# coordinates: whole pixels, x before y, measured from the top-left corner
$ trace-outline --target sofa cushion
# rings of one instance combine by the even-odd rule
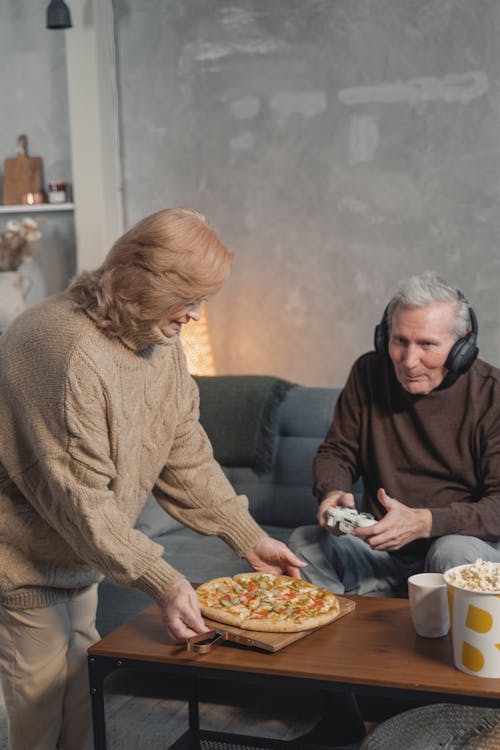
[[[316,523],[317,501],[312,493],[313,477],[313,461],[318,447],[324,438],[331,423],[335,404],[340,391],[336,389],[313,387],[297,387],[290,391],[280,410],[279,438],[273,476],[274,498],[271,515],[264,520],[267,523],[289,527]]]
[[[182,528],[182,524],[167,513],[159,504],[151,493],[149,493],[145,504],[136,522],[135,527],[147,536],[152,537],[168,533],[169,531]]]
[[[280,425],[280,433],[282,437],[290,436],[309,437],[316,438],[320,441],[324,439],[332,422],[335,405],[341,390],[337,388],[327,388],[298,386],[287,394],[287,398],[283,403],[279,413]]]
[[[274,377],[229,375],[225,376],[195,377],[200,393],[200,421],[209,436],[217,461],[225,466],[251,467],[256,473],[264,473],[272,468],[276,445],[279,407],[288,390],[293,387],[293,383]]]
[[[312,493],[312,467],[314,456],[330,425],[336,400],[341,389],[334,389],[296,386],[289,389],[279,408],[275,458],[272,471],[259,474],[249,467],[233,466],[223,468],[236,493],[247,495],[251,514],[259,523],[288,528],[315,523],[316,518],[317,502]]]
[[[260,474],[248,467],[230,467],[222,466],[223,470],[234,488],[236,493],[240,495],[246,495],[249,502],[249,510],[251,514],[258,523],[267,523],[273,514],[270,512],[274,499],[274,495],[273,472],[268,472],[264,474]]]

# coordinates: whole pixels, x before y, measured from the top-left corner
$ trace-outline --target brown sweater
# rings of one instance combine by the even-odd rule
[[[387,357],[368,352],[355,363],[336,406],[333,424],[314,461],[315,495],[321,499],[334,489],[350,492],[353,481],[361,475],[365,488],[364,503],[379,519],[384,512],[376,498],[378,488],[383,487],[390,496],[414,508],[430,508],[432,515],[432,537],[450,534],[470,535],[493,541],[500,541],[500,371],[478,359],[469,372],[461,376],[451,386],[439,388],[424,396],[414,396],[404,391],[396,379],[391,361]]]
[[[198,422],[198,389],[187,371],[179,340],[157,333],[158,345],[136,351],[136,345],[103,334],[85,312],[77,311],[66,294],[46,300],[22,314],[0,338],[0,603],[14,608],[43,606],[61,600],[105,575],[120,585],[137,587],[159,600],[167,585],[181,575],[162,559],[163,549],[133,527],[150,489],[167,512],[199,533],[219,535],[241,556],[265,534],[248,513],[246,497],[237,496],[213,457],[208,438]]]

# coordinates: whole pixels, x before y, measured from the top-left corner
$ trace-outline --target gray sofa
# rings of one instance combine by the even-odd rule
[[[313,457],[330,424],[339,389],[300,386],[264,376],[218,376],[199,379],[201,419],[212,441],[215,454],[237,493],[248,495],[250,512],[271,536],[286,542],[292,530],[301,525],[314,523],[317,503],[311,492]],[[165,548],[164,558],[192,581],[201,581],[223,575],[230,575],[250,569],[246,562],[239,559],[228,546],[217,537],[199,535],[168,516],[150,495],[136,526]],[[148,605],[151,600],[139,590],[119,588],[106,579],[100,585],[97,625],[102,636]],[[265,457],[241,442],[256,440],[264,429],[268,452]],[[253,421],[252,433],[244,434],[245,425]],[[233,425],[240,426],[240,433],[231,433]]]

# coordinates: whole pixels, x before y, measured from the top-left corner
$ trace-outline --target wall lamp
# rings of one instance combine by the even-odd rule
[[[69,9],[64,1],[65,0],[50,0],[47,10],[46,29],[63,29],[72,27],[71,17]]]

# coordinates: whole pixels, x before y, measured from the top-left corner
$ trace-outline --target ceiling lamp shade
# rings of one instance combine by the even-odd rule
[[[186,357],[188,370],[191,375],[215,375],[215,366],[211,343],[205,306],[202,307],[200,321],[191,320],[190,323],[182,328],[181,337],[182,348]]]
[[[63,29],[72,27],[71,17],[69,9],[64,1],[65,0],[51,0],[47,9],[47,20],[46,27],[49,29]]]

